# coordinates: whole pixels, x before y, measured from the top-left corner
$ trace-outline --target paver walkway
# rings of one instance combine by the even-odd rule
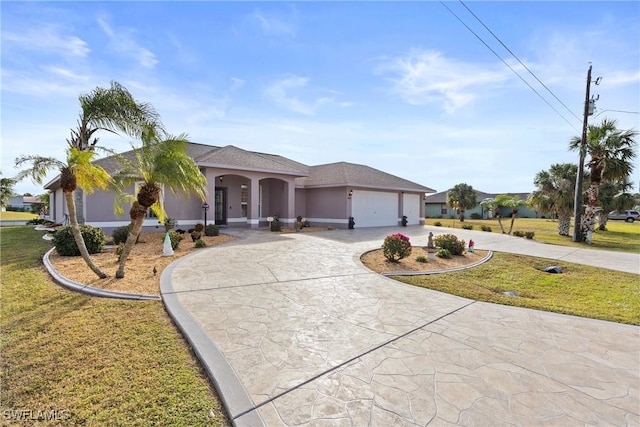
[[[326,425],[381,426],[444,425],[640,425],[640,327],[484,303],[406,285],[371,272],[358,261],[362,252],[379,247],[384,237],[399,228],[377,228],[277,235],[269,232],[235,231],[242,239],[182,258],[165,270],[161,278],[161,292],[168,309],[189,340],[217,387],[236,426]],[[477,248],[497,250],[599,265],[638,273],[640,256],[553,246],[503,235],[455,230],[456,234],[467,241],[472,236]],[[402,228],[415,245],[426,245],[428,231],[440,234],[445,230],[427,227]]]

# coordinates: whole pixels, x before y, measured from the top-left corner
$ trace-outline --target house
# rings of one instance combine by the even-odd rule
[[[7,205],[6,210],[10,211],[29,212],[37,212],[42,209],[44,204],[38,198],[38,197],[22,195],[14,195],[10,197]]]
[[[449,190],[432,194],[427,196],[425,202],[425,218],[441,218],[458,217],[457,210],[447,205],[447,194]],[[480,191],[476,191],[477,195],[478,205],[472,209],[466,209],[465,214],[466,219],[475,217],[485,219],[493,217],[493,212],[489,211],[479,204],[486,199],[492,199],[496,197],[500,194],[505,194],[512,197],[518,196],[520,200],[526,201],[530,193],[487,193]],[[528,207],[524,206],[518,209],[518,217],[527,218],[540,218],[542,215]],[[501,208],[501,217],[511,217],[511,208]]]
[[[344,162],[313,166],[308,166],[282,156],[249,151],[230,145],[222,147],[189,143],[187,150],[207,179],[207,204],[210,208],[205,211],[202,201],[194,195],[174,195],[170,192],[163,193],[161,201],[168,215],[177,219],[179,228],[190,228],[200,222],[214,223],[223,226],[256,228],[267,225],[271,218],[277,218],[285,225],[292,226],[299,214],[315,226],[348,227],[350,217],[354,218],[356,227],[393,226],[401,224],[404,215],[408,224],[424,224],[424,197],[435,190],[367,166]],[[117,215],[112,212],[116,195],[112,192],[98,190],[88,195],[78,188],[76,196],[79,222],[108,230],[129,224],[129,214]],[[67,211],[58,176],[44,186],[50,193],[51,218],[58,222],[64,221]],[[120,167],[112,156],[95,161],[113,175]],[[143,226],[148,229],[160,225],[150,212]],[[132,157],[133,150],[122,155]],[[136,188],[128,188],[128,192],[134,193]]]

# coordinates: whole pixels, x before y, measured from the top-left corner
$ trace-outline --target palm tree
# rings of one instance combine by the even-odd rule
[[[97,87],[88,94],[79,95],[81,110],[77,129],[71,129],[71,137],[67,141],[69,147],[66,163],[50,157],[43,157],[36,155],[24,155],[16,159],[16,165],[31,164],[31,170],[22,171],[19,176],[23,178],[29,176],[37,183],[41,183],[47,172],[55,167],[61,171],[61,184],[69,212],[69,219],[75,240],[82,256],[92,270],[101,278],[108,277],[91,260],[80,231],[77,211],[83,212],[82,197],[78,197],[77,202],[75,189],[79,186],[83,190],[89,193],[93,191],[92,185],[100,184],[103,177],[99,167],[94,170],[99,171],[96,180],[75,176],[90,167],[87,165],[93,160],[96,149],[101,148],[97,144],[99,140],[94,134],[100,130],[115,133],[120,132],[137,137],[141,135],[143,127],[150,123],[160,128],[158,115],[149,104],[137,102],[127,90],[117,82],[111,82],[111,86],[107,88]],[[82,215],[79,222],[84,222]],[[82,155],[87,152],[92,155]]]
[[[16,183],[16,178],[0,178],[0,207],[6,207],[8,204],[10,199],[14,193],[14,187]]]
[[[175,194],[181,193],[186,194],[193,192],[204,201],[206,197],[206,179],[195,162],[187,153],[186,148],[188,141],[186,135],[159,137],[157,131],[150,127],[142,136],[142,147],[133,150],[133,160],[120,156],[116,156],[124,168],[113,177],[120,188],[126,188],[132,186],[136,183],[142,182],[137,195],[128,195],[124,193],[118,198],[116,207],[118,212],[122,213],[121,202],[126,199],[133,202],[129,213],[131,220],[126,242],[119,259],[119,265],[115,276],[122,279],[125,275],[125,265],[141,230],[148,209],[152,209],[161,221],[164,221],[165,214],[164,209],[160,202],[160,194],[167,188]]]
[[[473,187],[465,183],[461,183],[456,185],[447,192],[447,204],[452,207],[458,210],[460,222],[464,222],[464,214],[467,209],[471,209],[478,205],[477,194]]]
[[[608,213],[613,210],[623,210],[632,208],[634,205],[634,197],[629,191],[633,189],[633,184],[627,180],[626,181],[614,182],[602,182],[598,191],[598,201],[601,208],[599,212],[599,225],[598,229],[601,231],[607,231]]]
[[[591,235],[594,231],[595,217],[597,209],[599,186],[602,181],[616,181],[628,179],[634,169],[633,160],[636,156],[635,147],[637,143],[634,139],[638,132],[630,130],[624,131],[617,129],[615,120],[604,119],[600,125],[590,125],[584,147],[580,137],[575,137],[571,139],[569,146],[570,150],[584,150],[584,154],[589,154],[590,160],[586,165],[590,170],[590,182],[587,192],[588,200],[586,209],[580,225],[580,232],[586,242],[590,243]]]
[[[86,247],[76,216],[76,205],[74,201],[74,194],[77,187],[83,188],[87,193],[91,193],[95,188],[106,189],[111,179],[110,175],[102,168],[91,163],[96,153],[89,151],[79,151],[76,147],[67,148],[67,159],[66,163],[54,158],[34,155],[28,156],[23,155],[16,160],[16,166],[21,166],[26,163],[31,163],[31,167],[20,172],[16,178],[20,180],[29,177],[36,183],[40,184],[48,172],[54,167],[61,171],[61,187],[68,207],[70,224],[74,238],[82,257],[91,270],[102,279],[107,277],[92,260]]]
[[[514,224],[515,217],[520,206],[524,206],[526,203],[519,199],[519,195],[514,197],[504,194],[500,194],[493,198],[484,199],[480,204],[487,209],[493,211],[494,215],[498,220],[502,233],[505,234],[510,234]],[[501,221],[502,213],[501,208],[511,208],[511,226],[508,233],[505,230]]]
[[[553,164],[548,171],[542,171],[537,174],[534,179],[534,184],[537,188],[530,196],[529,202],[540,211],[545,212],[552,212],[558,217],[558,234],[564,236],[569,236],[571,218],[573,210],[575,183],[577,176],[577,165],[565,163],[563,164]]]

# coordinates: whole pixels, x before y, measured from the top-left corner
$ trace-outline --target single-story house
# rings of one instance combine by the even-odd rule
[[[22,211],[27,212],[38,211],[42,208],[44,204],[37,197],[33,196],[18,195],[14,195],[9,198],[7,206],[4,210],[13,211]]]
[[[458,216],[457,210],[447,205],[447,194],[449,190],[441,192],[428,195],[425,200],[425,218],[452,218]],[[484,219],[493,218],[493,212],[489,211],[479,204],[486,199],[493,199],[500,194],[505,194],[512,197],[518,196],[520,200],[526,201],[530,193],[487,193],[480,191],[476,191],[478,204],[475,208],[465,210],[465,217],[470,218],[475,217]],[[519,208],[517,216],[523,218],[540,218],[543,214],[535,211],[528,207],[524,206]],[[501,208],[501,217],[511,217],[511,208]]]
[[[344,162],[312,166],[308,166],[282,156],[249,151],[230,145],[222,147],[189,143],[187,149],[207,180],[207,203],[209,210],[205,211],[201,200],[194,195],[174,195],[168,191],[163,194],[162,202],[169,217],[177,219],[179,228],[188,229],[200,222],[214,223],[218,225],[255,228],[266,226],[271,218],[277,218],[285,225],[293,226],[297,216],[302,216],[313,226],[332,226],[338,228],[347,228],[350,216],[354,219],[356,227],[393,226],[401,224],[405,215],[408,225],[424,223],[424,197],[435,190],[367,166]],[[128,211],[125,215],[114,215],[113,208],[116,195],[112,192],[98,190],[89,195],[78,189],[76,197],[79,222],[109,230],[129,223]],[[50,216],[56,223],[66,220],[67,209],[58,176],[44,186],[50,193]],[[113,175],[120,166],[112,156],[95,161]],[[158,220],[150,212],[144,228],[160,226]],[[129,151],[123,156],[131,156],[134,151]],[[135,188],[126,189],[134,195]]]

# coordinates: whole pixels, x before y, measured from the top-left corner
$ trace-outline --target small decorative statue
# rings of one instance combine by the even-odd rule
[[[435,246],[433,240],[433,233],[431,232],[429,232],[428,239],[428,243],[427,247],[430,248],[435,248]]]
[[[163,256],[173,256],[174,254],[173,247],[172,249],[171,241],[169,236],[169,232],[165,233],[165,237],[163,245]]]

